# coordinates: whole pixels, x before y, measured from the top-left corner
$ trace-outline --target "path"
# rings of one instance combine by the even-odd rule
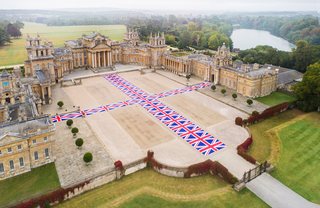
[[[320,206],[316,204],[310,202],[305,199],[296,193],[274,178],[267,173],[263,173],[263,174],[246,184],[246,187],[254,193],[260,198],[272,207],[277,208],[286,208],[284,207],[293,208],[319,208]]]

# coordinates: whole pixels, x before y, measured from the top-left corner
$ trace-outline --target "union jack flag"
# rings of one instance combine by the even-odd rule
[[[86,110],[82,111],[86,114],[84,115],[90,115],[101,112],[108,111],[106,110],[108,109],[103,106],[100,107]]]
[[[56,116],[52,117],[52,121],[54,122],[63,121],[70,119],[79,118],[77,117],[82,117],[82,113],[83,115],[84,111],[78,111],[80,112],[71,113],[58,116]]]

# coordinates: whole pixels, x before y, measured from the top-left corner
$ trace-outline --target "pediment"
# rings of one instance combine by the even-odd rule
[[[92,48],[95,49],[106,49],[111,48],[109,46],[103,43],[101,43]]]
[[[0,137],[0,147],[3,144],[11,143],[19,140],[24,139],[24,137],[17,135],[11,135],[10,133],[8,134],[4,134],[1,136]]]

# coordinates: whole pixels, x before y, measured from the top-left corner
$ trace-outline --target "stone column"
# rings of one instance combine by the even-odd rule
[[[50,104],[52,103],[51,96],[51,89],[50,85],[47,89],[49,101],[49,105]]]
[[[98,67],[101,67],[101,61],[100,56],[100,52],[98,52]]]
[[[92,54],[91,63],[91,65],[94,69],[94,53],[90,53]]]
[[[106,52],[104,50],[103,55],[103,61],[104,59],[103,63],[104,61],[104,67],[106,67]]]
[[[108,50],[106,54],[107,61],[107,65],[109,68],[110,64],[109,56],[109,52]]]
[[[112,52],[110,50],[110,64],[112,67]]]

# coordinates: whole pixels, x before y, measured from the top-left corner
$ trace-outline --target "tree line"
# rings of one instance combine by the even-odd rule
[[[320,61],[320,45],[309,45],[307,41],[300,40],[295,42],[298,47],[291,52],[282,51],[278,51],[277,49],[270,46],[258,46],[254,48],[240,51],[235,59],[239,58],[238,59],[245,63],[255,63],[264,64],[266,63],[296,70],[300,72],[305,73],[308,66],[317,62]]]
[[[227,47],[233,48],[233,44],[230,37],[233,31],[232,25],[230,21],[222,19],[220,19],[216,16],[199,16],[191,18],[185,17],[177,17],[171,14],[167,17],[161,16],[153,16],[150,18],[143,17],[137,18],[131,18],[129,22],[126,24],[127,28],[136,28],[138,32],[140,39],[144,41],[148,42],[149,38],[150,32],[154,33],[163,32],[165,33],[166,44],[180,49],[185,48],[191,46],[197,49],[204,49],[208,48],[212,49],[216,49],[220,46],[222,46],[224,42]]]
[[[1,22],[0,23],[0,46],[2,46],[6,43],[11,43],[10,38],[10,37],[17,38],[21,36],[22,35],[20,29],[22,29],[24,27],[24,23],[17,21],[14,23],[13,24],[6,20],[5,20]]]
[[[245,17],[239,16],[235,16],[231,18],[232,24],[239,24],[240,28],[249,29],[265,30],[276,36],[278,36],[287,39],[289,42],[294,43],[299,40],[303,40],[307,41],[311,45],[320,45],[320,33],[319,22],[318,18],[309,15],[307,16],[281,17],[264,17],[266,16],[252,17],[247,16]]]

